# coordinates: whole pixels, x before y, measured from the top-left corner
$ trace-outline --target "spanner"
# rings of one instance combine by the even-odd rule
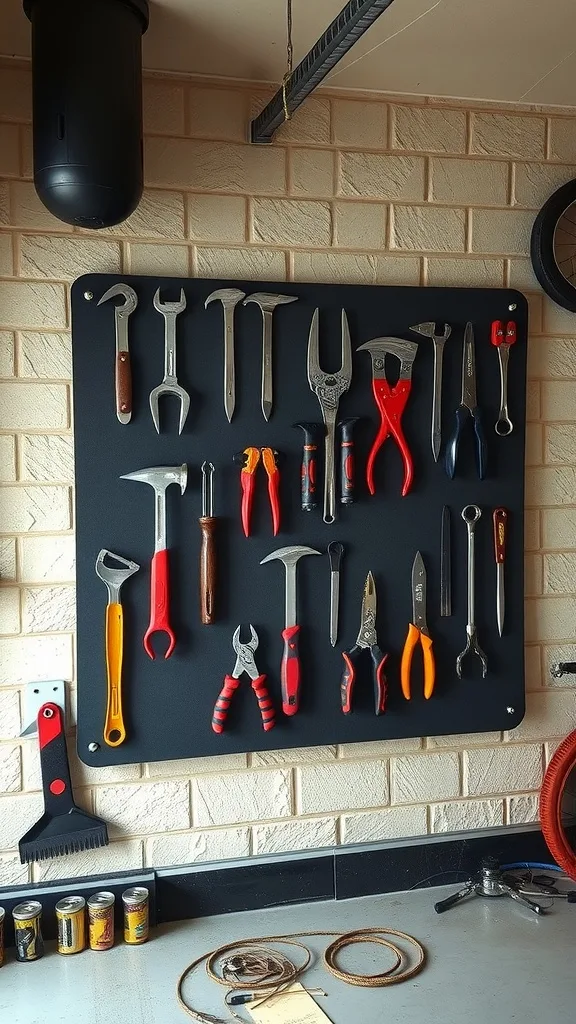
[[[127,736],[123,717],[122,698],[123,623],[123,610],[120,601],[120,589],[125,581],[141,567],[135,562],[113,553],[106,549],[101,549],[96,560],[95,569],[96,573],[105,584],[108,591],[108,602],[106,610],[106,638],[105,643],[107,674],[107,705],[103,736],[105,742],[108,746],[115,747],[120,745]],[[107,557],[117,564],[112,566],[106,564]]]
[[[109,288],[98,301],[98,305],[118,295],[123,296],[125,301],[122,305],[115,305],[115,334],[116,344],[115,377],[116,414],[120,423],[125,424],[130,422],[132,411],[132,386],[128,336],[128,318],[136,308],[138,301],[136,293],[132,287],[124,283],[119,283]]]
[[[436,322],[426,322],[411,327],[410,330],[431,339],[433,344],[434,366],[433,399],[432,409],[431,442],[434,460],[438,461],[441,445],[441,412],[442,390],[442,376],[444,345],[451,333],[451,327],[445,323],[442,335],[436,335]]]
[[[180,399],[179,435],[182,433],[189,410],[190,400],[189,394],[178,383],[176,372],[176,316],[186,308],[186,298],[183,288],[178,302],[160,302],[160,288],[158,288],[153,299],[154,308],[165,317],[165,364],[164,375],[162,383],[151,391],[149,399],[152,418],[157,432],[160,433],[158,407],[158,400],[161,395],[172,394]]]
[[[350,336],[346,311],[342,308],[341,317],[341,369],[333,374],[324,372],[319,366],[319,311],[317,307],[312,318],[309,336],[307,369],[309,385],[319,401],[326,430],[325,440],[324,489],[324,506],[323,521],[328,524],[334,523],[336,518],[335,479],[335,461],[334,457],[335,435],[335,427],[340,397],[349,389],[352,376],[352,360]]]
[[[500,408],[497,420],[495,424],[495,432],[501,437],[507,436],[513,431],[513,424],[510,419],[508,407],[508,367],[510,348],[516,341],[516,325],[514,321],[508,321],[505,326],[502,321],[494,321],[491,326],[491,342],[497,349],[499,359],[500,379]]]
[[[485,655],[478,643],[475,619],[475,527],[482,514],[481,509],[476,505],[468,505],[463,508],[461,515],[467,527],[468,540],[467,571],[468,575],[467,588],[467,624],[466,628],[467,640],[465,649],[456,658],[456,670],[458,677],[462,679],[462,662],[466,654],[470,652],[478,656],[482,664],[482,676],[485,677],[487,673],[487,660]]]

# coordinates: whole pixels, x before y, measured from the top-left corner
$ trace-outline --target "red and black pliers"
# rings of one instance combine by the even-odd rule
[[[234,461],[241,463],[241,514],[243,530],[246,537],[250,536],[250,527],[256,471],[261,459],[268,477],[268,491],[272,515],[273,531],[274,537],[278,534],[280,527],[280,501],[279,497],[280,473],[278,466],[279,452],[269,447],[247,447],[244,451],[234,456]]]
[[[377,453],[388,436],[393,435],[402,455],[404,465],[403,498],[409,492],[413,478],[413,464],[411,454],[401,426],[401,420],[411,389],[412,366],[418,350],[417,343],[392,337],[384,337],[371,340],[358,347],[358,351],[365,350],[370,353],[372,361],[372,385],[374,397],[381,416],[380,428],[374,442],[367,461],[367,484],[371,495],[375,494],[374,475],[374,464]],[[397,383],[392,387],[386,377],[385,359],[387,354],[394,356],[400,361],[400,371]]]
[[[224,731],[225,723],[233,696],[240,684],[241,676],[245,673],[249,677],[258,702],[264,731],[268,731],[272,729],[275,723],[275,711],[266,684],[266,676],[260,674],[256,666],[254,655],[259,643],[259,639],[255,628],[250,624],[251,640],[243,644],[240,640],[241,626],[238,626],[233,635],[232,644],[237,656],[235,666],[232,674],[225,677],[224,684],[215,704],[212,720],[212,730],[218,734]]]

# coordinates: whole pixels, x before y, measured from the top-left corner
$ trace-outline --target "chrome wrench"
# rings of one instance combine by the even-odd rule
[[[325,439],[324,490],[324,504],[323,521],[328,524],[334,523],[336,518],[335,475],[335,428],[340,397],[349,389],[352,376],[352,364],[351,343],[346,311],[342,308],[341,317],[341,368],[337,373],[331,374],[322,371],[319,364],[319,311],[317,307],[312,318],[309,336],[307,368],[309,385],[319,401],[326,430]]]
[[[485,677],[487,673],[487,659],[478,642],[477,635],[477,629],[475,621],[475,527],[482,514],[481,509],[476,505],[468,505],[463,508],[461,515],[467,527],[467,539],[468,543],[467,566],[468,579],[467,586],[467,624],[466,628],[467,638],[465,649],[456,658],[456,670],[458,677],[462,679],[462,661],[469,652],[476,654],[482,663],[482,676]]]
[[[151,391],[149,398],[151,414],[156,430],[160,433],[159,423],[158,400],[161,395],[171,394],[180,399],[179,435],[181,434],[188,414],[190,402],[189,394],[178,383],[176,372],[176,318],[186,307],[186,298],[183,288],[178,302],[161,302],[160,297],[160,288],[158,288],[153,299],[154,308],[164,316],[165,322],[165,364],[163,382]]]
[[[508,368],[510,348],[516,341],[516,325],[514,321],[508,321],[505,326],[502,321],[494,321],[491,326],[491,342],[497,349],[499,361],[500,377],[500,409],[494,429],[498,436],[504,437],[509,435],[513,429],[513,424],[510,419],[508,407]]]
[[[436,322],[426,322],[411,327],[410,330],[431,339],[433,344],[434,366],[433,398],[431,432],[431,443],[434,461],[438,462],[441,446],[441,411],[442,389],[443,361],[444,346],[451,333],[451,327],[445,323],[443,335],[436,335]]]

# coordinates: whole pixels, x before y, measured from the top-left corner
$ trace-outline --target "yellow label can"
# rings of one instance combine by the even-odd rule
[[[122,897],[124,912],[124,941],[128,944],[141,944],[147,941],[149,934],[149,891],[144,887],[134,887],[124,891]]]
[[[16,951],[16,957],[19,962],[31,962],[40,959],[44,953],[43,939],[40,926],[42,911],[42,906],[38,901],[29,900],[19,904],[14,908],[12,913],[14,924]]]
[[[69,955],[77,953],[86,948],[86,927],[85,914],[86,902],[83,896],[72,896],[63,899],[56,903],[55,910],[57,921],[58,934],[57,945],[57,952],[63,955]]]

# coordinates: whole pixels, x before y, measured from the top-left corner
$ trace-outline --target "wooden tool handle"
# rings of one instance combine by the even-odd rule
[[[505,508],[499,507],[494,510],[493,515],[494,537],[494,545],[495,559],[497,564],[503,564],[505,560],[508,522],[508,513]]]
[[[122,605],[118,603],[110,603],[106,609],[106,655],[107,677],[107,708],[103,734],[105,743],[109,746],[117,747],[126,739],[126,732],[123,719],[121,681],[123,650],[123,616]]]
[[[199,521],[202,537],[200,555],[200,600],[201,620],[202,624],[212,624],[215,620],[216,570],[216,517],[201,517]]]
[[[122,416],[122,421],[127,422],[130,418],[132,410],[132,383],[130,357],[128,351],[123,351],[117,354],[116,365],[116,395],[117,413],[119,417]]]

